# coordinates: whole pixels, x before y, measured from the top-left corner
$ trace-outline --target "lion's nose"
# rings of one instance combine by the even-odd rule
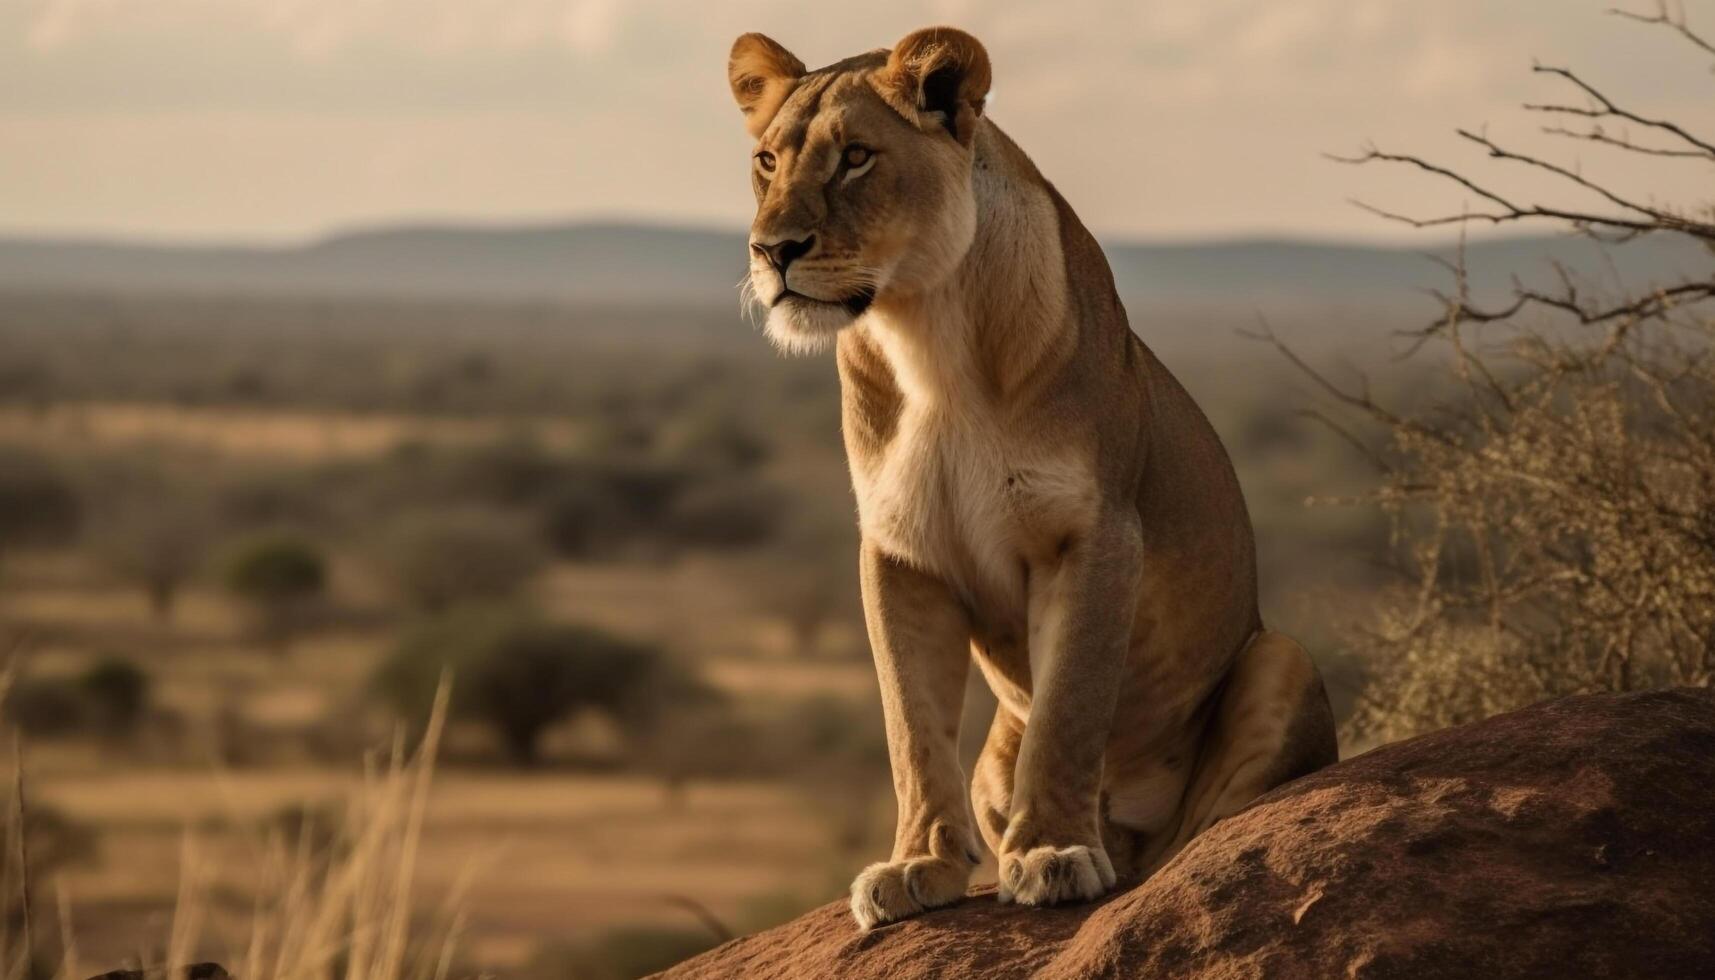
[[[768,244],[753,241],[750,246],[755,253],[765,258],[780,275],[784,276],[790,263],[809,253],[815,245],[815,236],[811,235],[801,240],[788,239]]]

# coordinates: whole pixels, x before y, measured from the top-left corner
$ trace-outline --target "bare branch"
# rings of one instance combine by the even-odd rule
[[[1715,281],[1683,283],[1610,305],[1586,306],[1580,301],[1575,288],[1564,294],[1552,294],[1530,289],[1516,289],[1512,303],[1502,307],[1485,309],[1462,303],[1455,304],[1455,323],[1491,323],[1509,320],[1533,304],[1572,315],[1580,325],[1591,326],[1626,319],[1653,319],[1681,306],[1715,298]],[[1444,318],[1423,328],[1408,332],[1409,336],[1436,335],[1446,328],[1448,321]]]
[[[1697,137],[1671,121],[1651,119],[1621,108],[1596,88],[1568,69],[1553,66],[1535,65],[1532,71],[1558,76],[1568,81],[1582,91],[1596,103],[1596,108],[1570,106],[1555,104],[1525,104],[1527,110],[1545,113],[1569,115],[1595,119],[1610,117],[1623,119],[1636,124],[1668,133],[1708,154],[1715,156],[1715,144]]]
[[[1680,150],[1640,145],[1623,136],[1617,137],[1609,135],[1599,125],[1586,132],[1559,126],[1542,127],[1541,131],[1546,134],[1587,141],[1609,146],[1640,154],[1670,158],[1693,159],[1715,162],[1715,155],[1696,149]]]
[[[1258,332],[1239,330],[1240,337],[1270,344],[1303,375],[1332,398],[1344,405],[1400,431],[1408,432],[1418,437],[1443,443],[1450,447],[1454,444],[1451,436],[1416,421],[1398,416],[1376,400],[1369,391],[1367,381],[1360,381],[1360,390],[1355,393],[1344,389],[1308,363],[1294,350],[1278,338],[1266,321],[1262,321]]]
[[[1313,409],[1302,409],[1294,413],[1300,417],[1314,422],[1324,427],[1358,453],[1376,472],[1384,474],[1390,472],[1391,468],[1385,459],[1356,434],[1326,413]]]
[[[1516,162],[1556,175],[1605,199],[1623,209],[1637,212],[1671,228],[1686,224],[1688,233],[1715,235],[1715,228],[1686,220],[1678,216],[1653,207],[1637,203],[1601,186],[1570,169],[1528,155],[1506,150],[1485,136],[1461,128],[1457,132],[1459,136],[1484,148],[1492,158]]]
[[[1375,161],[1407,164],[1457,183],[1483,198],[1502,207],[1508,212],[1517,214],[1520,209],[1498,194],[1480,186],[1470,179],[1447,168],[1436,165],[1412,155],[1385,153],[1373,146],[1368,146],[1357,156],[1350,157],[1333,154],[1325,154],[1326,158],[1341,163],[1359,165]]]
[[[1380,217],[1421,229],[1444,226],[1462,226],[1475,222],[1499,225],[1536,220],[1567,222],[1580,230],[1603,229],[1626,233],[1624,237],[1672,231],[1715,244],[1715,226],[1625,202],[1619,206],[1638,211],[1641,217],[1629,217],[1616,214],[1600,214],[1539,205],[1521,205],[1457,172],[1414,155],[1383,152],[1371,146],[1356,156],[1326,155],[1332,161],[1354,165],[1381,162],[1408,165],[1458,184],[1487,201],[1498,206],[1498,211],[1465,211],[1455,215],[1420,218],[1382,209],[1359,200],[1351,201],[1354,205]],[[1505,151],[1482,138],[1460,129],[1461,136],[1489,147],[1492,155],[1526,162],[1554,172],[1598,190],[1596,186],[1564,168]],[[1610,199],[1618,203],[1625,200],[1613,194]]]
[[[1665,2],[1658,0],[1656,16],[1644,15],[1612,7],[1607,12],[1612,15],[1646,24],[1667,26],[1699,48],[1711,55],[1715,55],[1715,45],[1690,29],[1682,10],[1679,17],[1671,17]]]

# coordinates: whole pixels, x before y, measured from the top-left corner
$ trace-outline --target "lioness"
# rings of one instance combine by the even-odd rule
[[[1318,671],[1299,644],[1260,625],[1252,531],[1236,477],[1217,435],[1183,388],[1131,330],[1100,247],[1028,157],[982,112],[992,73],[982,44],[959,30],[934,27],[814,72],[769,37],[746,33],[732,46],[728,81],[756,140],[750,174],[758,206],[750,236],[749,289],[767,310],[766,333],[789,352],[836,347],[843,405],[843,435],[858,506],[863,603],[880,684],[899,816],[892,859],[866,867],[851,886],[851,911],[865,929],[961,899],[979,855],[977,833],[999,857],[999,900],[1041,905],[1098,897],[1124,875],[1147,875],[1205,829],[1273,787],[1336,759],[1333,722]],[[968,794],[956,751],[963,693],[972,654],[1000,702]]]

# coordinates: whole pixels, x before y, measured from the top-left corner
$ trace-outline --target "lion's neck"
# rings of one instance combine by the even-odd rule
[[[866,320],[907,399],[954,405],[1006,401],[1021,394],[1071,351],[1079,328],[1069,311],[1066,274],[1057,209],[1048,187],[1023,153],[993,125],[985,122],[978,132],[974,184],[977,215],[975,238],[957,273],[940,286],[912,296],[880,301]]]

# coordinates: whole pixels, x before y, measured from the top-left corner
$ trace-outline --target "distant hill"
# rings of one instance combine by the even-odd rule
[[[743,233],[608,223],[514,227],[404,226],[335,235],[308,245],[282,247],[183,246],[88,240],[0,238],[0,288],[383,298],[545,301],[597,305],[710,306],[738,303],[736,287],[746,262]],[[1207,307],[1268,309],[1282,304],[1374,308],[1420,304],[1421,289],[1446,285],[1449,277],[1419,249],[1284,240],[1239,240],[1199,243],[1105,243],[1122,294],[1133,309]],[[1510,238],[1472,244],[1467,253],[1478,289],[1502,288],[1514,274],[1539,282],[1551,276],[1551,258],[1591,276],[1610,277],[1612,269],[1632,285],[1665,282],[1709,266],[1711,255],[1690,241],[1658,237],[1604,252],[1588,240],[1562,238]]]
[[[729,302],[737,309],[737,284],[745,265],[744,237],[735,233],[611,224],[583,224],[495,229],[463,227],[397,227],[335,235],[307,245],[280,247],[182,246],[95,241],[0,238],[0,287],[105,289],[407,298],[434,297],[525,300],[544,299],[596,304]]]

